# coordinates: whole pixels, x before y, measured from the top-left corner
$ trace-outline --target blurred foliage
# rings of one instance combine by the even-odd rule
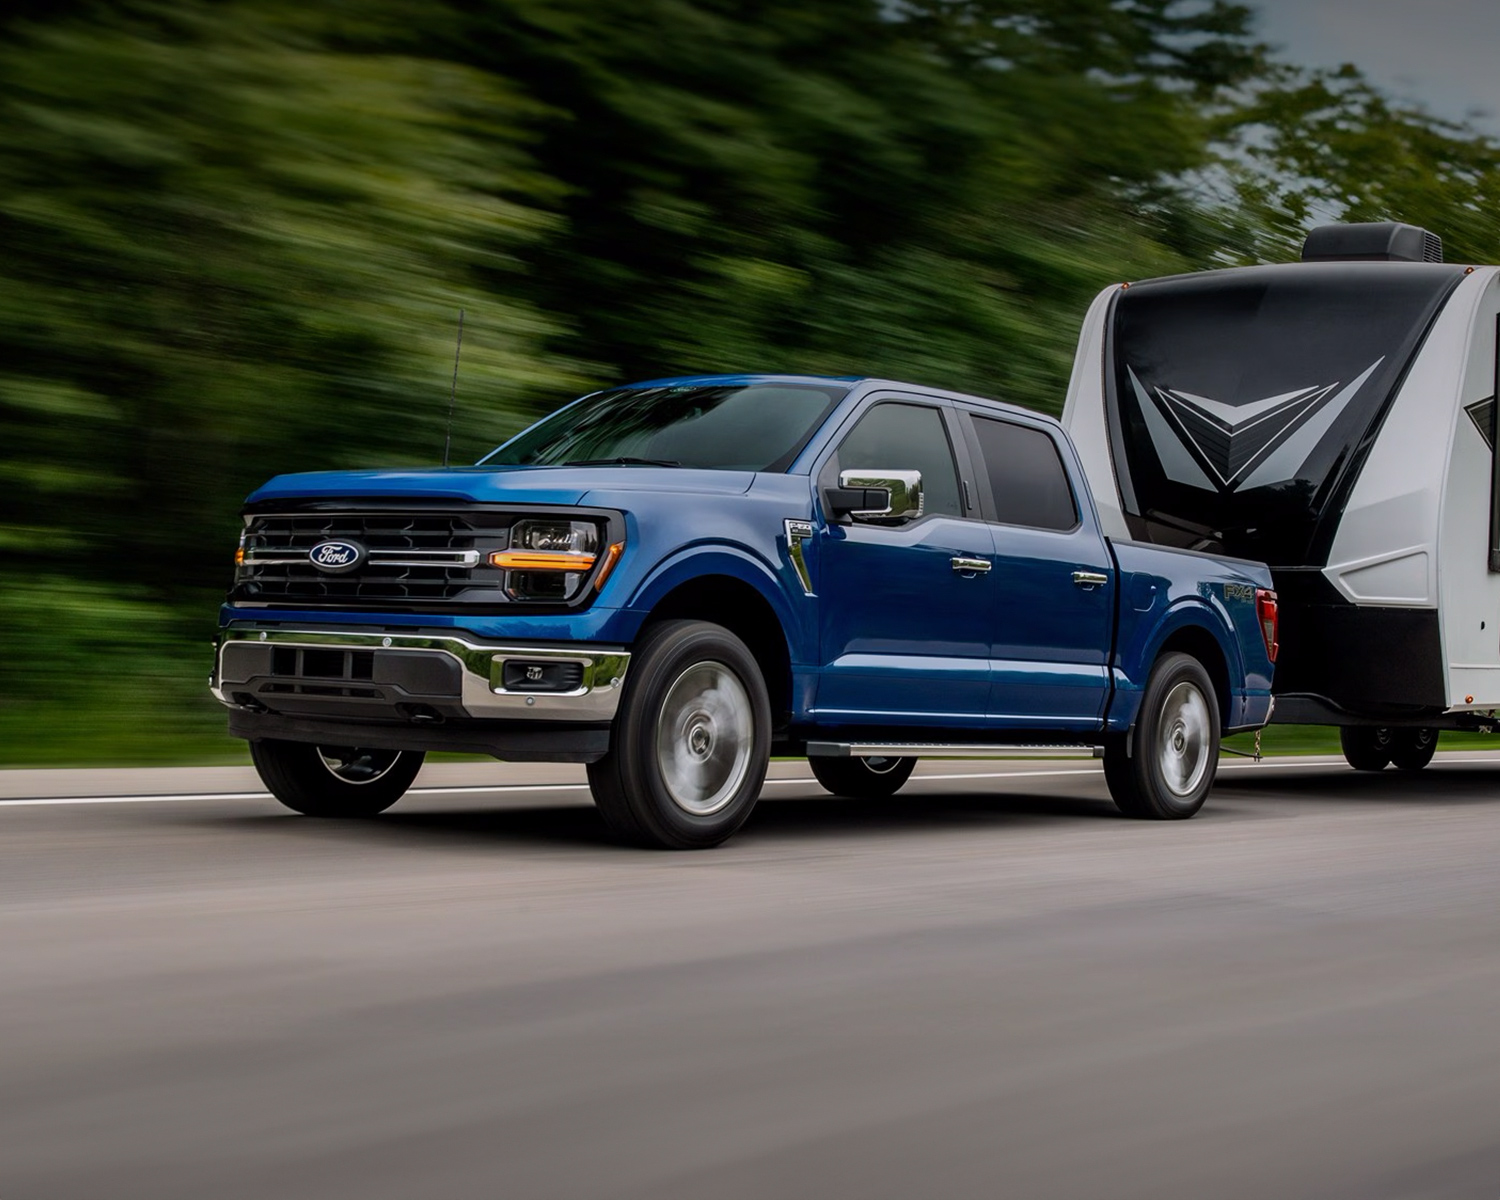
[[[591,386],[680,372],[762,369],[895,375],[1058,410],[1087,301],[1109,281],[1291,254],[1316,219],[1400,217],[1443,232],[1454,257],[1497,258],[1496,146],[1469,129],[1388,100],[1352,69],[1309,73],[1269,59],[1247,6],[1215,0],[296,0],[17,0],[0,14],[0,629],[0,762],[140,760],[235,751],[202,687],[213,608],[227,578],[240,498],[267,475],[289,470],[438,460],[458,309],[467,311],[454,457],[469,460],[539,413]]]
[[[1500,144],[1468,127],[1385,97],[1350,65],[1336,70],[1302,71],[1280,66],[1267,72],[1248,100],[1223,113],[1217,130],[1222,146],[1220,159],[1233,182],[1232,211],[1224,216],[1245,234],[1245,258],[1250,261],[1295,258],[1307,228],[1332,220],[1363,221],[1406,220],[1441,235],[1447,261],[1482,263],[1500,262]]]

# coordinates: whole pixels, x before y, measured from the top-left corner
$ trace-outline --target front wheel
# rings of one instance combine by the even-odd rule
[[[1107,743],[1104,764],[1106,779],[1117,808],[1127,816],[1148,819],[1181,819],[1193,816],[1202,806],[1214,782],[1219,752],[1220,720],[1214,689],[1205,669],[1194,657],[1181,653],[1169,653],[1157,661],[1149,677],[1131,740],[1116,738]]]
[[[835,795],[857,799],[883,799],[894,795],[911,776],[917,761],[915,757],[853,757],[845,758],[813,756],[808,761],[815,778],[828,791]]]
[[[768,766],[771,724],[768,692],[757,663],[744,643],[726,628],[700,621],[672,620],[651,627],[635,651],[606,757],[588,767],[589,783],[597,805],[612,833],[626,842],[672,849],[708,848],[722,843],[746,821],[759,795]]]
[[[1343,754],[1350,766],[1357,770],[1375,772],[1382,771],[1392,760],[1396,740],[1394,731],[1387,727],[1360,726],[1340,727],[1340,743]]]
[[[250,742],[251,760],[268,789],[286,806],[305,815],[324,818],[368,818],[384,811],[404,795],[417,775],[425,756],[423,752],[325,746],[271,739]]]

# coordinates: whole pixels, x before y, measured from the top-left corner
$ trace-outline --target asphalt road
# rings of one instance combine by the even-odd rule
[[[584,1197],[1131,1198],[1484,1198],[1500,1197],[1500,759],[1468,754],[1410,778],[1286,761],[1230,769],[1198,820],[1163,825],[1116,818],[1097,772],[1065,763],[929,765],[895,804],[842,803],[795,779],[772,784],[749,827],[722,850],[689,855],[612,848],[573,771],[451,766],[424,781],[435,789],[541,779],[549,790],[423,791],[375,822],[339,825],[285,814],[240,773],[2,774],[0,810],[0,1200]],[[130,791],[235,792],[233,798],[131,798]]]

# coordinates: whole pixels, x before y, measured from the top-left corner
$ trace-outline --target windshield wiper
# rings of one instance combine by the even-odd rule
[[[564,461],[563,466],[633,465],[642,466],[678,467],[682,465],[679,461],[627,456],[616,456],[618,457]]]

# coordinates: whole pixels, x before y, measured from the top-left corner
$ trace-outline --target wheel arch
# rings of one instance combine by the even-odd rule
[[[739,575],[712,571],[679,577],[668,586],[652,589],[635,607],[644,609],[642,627],[670,619],[687,619],[707,621],[727,629],[744,642],[761,669],[771,703],[773,729],[779,731],[788,724],[793,707],[792,653],[784,618],[764,591]]]
[[[1178,625],[1163,636],[1150,660],[1152,668],[1166,654],[1177,652],[1186,654],[1198,661],[1208,674],[1214,689],[1219,711],[1221,729],[1231,728],[1234,723],[1234,694],[1230,680],[1229,659],[1219,636],[1204,623],[1197,621],[1188,621]]]

